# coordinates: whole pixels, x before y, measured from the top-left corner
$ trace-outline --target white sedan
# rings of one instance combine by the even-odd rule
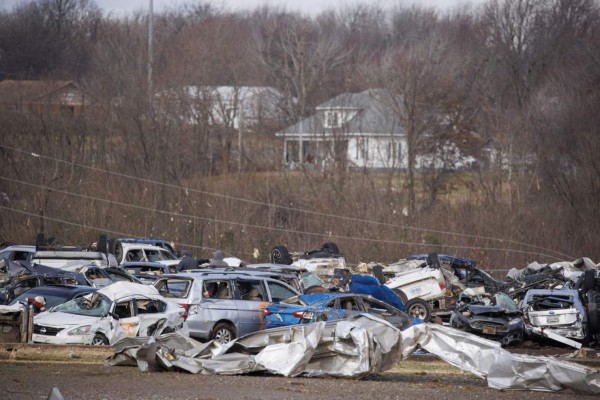
[[[34,317],[34,331],[32,339],[34,343],[111,345],[124,337],[133,336],[149,336],[176,331],[188,335],[184,309],[161,296],[155,287],[130,282],[120,281],[89,295],[64,303]]]

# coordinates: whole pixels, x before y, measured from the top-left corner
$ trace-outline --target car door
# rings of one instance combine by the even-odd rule
[[[264,329],[264,323],[262,317],[264,308],[270,304],[264,281],[265,280],[255,279],[235,278],[236,303],[239,315],[239,319],[238,336],[242,336],[249,333]]]
[[[157,328],[163,327],[163,324],[159,324],[159,321],[163,320],[168,317],[165,312],[167,309],[167,304],[161,300],[144,298],[135,298],[136,312],[139,321],[139,325],[138,336],[150,336],[154,334]],[[171,320],[166,322],[172,322]]]
[[[216,323],[222,321],[233,324],[239,337],[239,317],[238,306],[235,299],[235,293],[233,281],[227,278],[215,278],[211,279],[196,280],[195,285],[201,285],[199,292],[202,298],[196,304],[192,303],[189,309],[189,315],[187,321],[189,330],[191,336],[205,339],[209,337]]]
[[[112,313],[115,320],[111,332],[108,336],[109,341],[111,344],[125,337],[133,337],[138,335],[140,325],[140,321],[137,315],[135,301],[134,299],[116,301],[113,305]]]

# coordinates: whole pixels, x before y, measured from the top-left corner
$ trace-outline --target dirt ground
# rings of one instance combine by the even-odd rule
[[[528,400],[543,399],[584,399],[593,397],[578,395],[569,390],[558,393],[504,391],[487,388],[485,381],[448,365],[432,356],[413,356],[390,371],[359,380],[328,378],[290,378],[263,374],[238,376],[195,375],[183,372],[154,372],[142,373],[135,367],[106,367],[102,360],[110,351],[106,349],[71,349],[63,347],[57,350],[42,346],[26,347],[4,346],[0,355],[0,399],[46,399],[54,386],[58,388],[65,400],[88,399],[150,399],[155,400],[178,399],[258,399],[262,400],[279,399],[421,399],[513,399],[518,396],[527,396]],[[25,356],[26,352],[32,352],[34,356]]]

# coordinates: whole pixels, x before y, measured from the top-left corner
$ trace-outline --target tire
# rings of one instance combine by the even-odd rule
[[[382,285],[387,281],[387,279],[384,275],[382,266],[378,265],[375,265],[372,269],[372,274],[377,278],[378,282]]]
[[[420,298],[414,298],[410,300],[405,304],[405,312],[412,316],[420,319],[425,322],[429,322],[431,315],[431,311],[428,303],[424,300]]]
[[[232,326],[228,323],[221,322],[215,325],[211,334],[210,338],[222,344],[225,344],[236,338],[235,332]]]
[[[327,253],[339,255],[337,254],[340,254],[339,249],[336,243],[332,242],[328,242],[323,244],[321,250]]]
[[[103,234],[99,236],[99,239],[97,243],[97,251],[103,253],[107,253],[108,248],[107,241],[107,236],[104,234]]]
[[[97,346],[108,346],[109,344],[109,342],[107,338],[103,334],[97,333],[92,340],[91,344]]]
[[[287,247],[283,246],[277,246],[272,249],[271,254],[271,261],[272,263],[288,265],[292,264],[292,260],[288,250]]]
[[[593,270],[586,270],[582,275],[583,277],[579,289],[581,293],[587,293],[595,288],[595,271]]]
[[[113,253],[119,265],[122,263],[124,254],[123,253],[123,248],[122,244],[119,240],[115,240],[114,242],[114,246]]]

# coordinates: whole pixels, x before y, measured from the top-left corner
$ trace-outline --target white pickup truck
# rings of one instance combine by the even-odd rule
[[[393,276],[384,284],[396,292],[405,305],[405,310],[410,314],[427,322],[433,313],[441,317],[449,316],[456,301],[456,295],[466,288],[459,280],[457,276],[451,271],[442,267],[436,253],[430,253],[426,258],[418,257],[404,260],[386,267],[383,271],[386,276]],[[453,260],[467,260],[469,259],[449,258]]]

